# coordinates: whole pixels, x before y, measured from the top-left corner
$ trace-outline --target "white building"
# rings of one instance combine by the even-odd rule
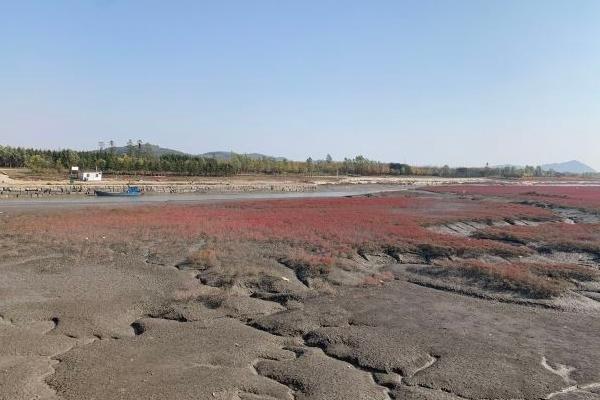
[[[101,181],[102,179],[102,172],[100,171],[80,171],[79,174],[79,179],[83,181]]]

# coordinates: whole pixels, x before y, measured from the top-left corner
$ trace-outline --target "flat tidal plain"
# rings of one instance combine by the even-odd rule
[[[0,399],[299,399],[600,399],[600,189],[515,191],[445,187],[432,191],[414,190],[325,198],[247,199],[234,201],[116,204],[50,207],[0,206]]]

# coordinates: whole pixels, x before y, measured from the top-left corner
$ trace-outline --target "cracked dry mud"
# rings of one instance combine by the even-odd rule
[[[18,250],[0,265],[0,400],[40,399],[226,399],[261,400],[370,399],[451,400],[462,399],[600,399],[600,316],[595,309],[560,309],[477,298],[412,282],[405,266],[383,254],[361,255],[365,269],[393,271],[394,279],[379,286],[356,286],[349,272],[323,280],[308,280],[277,260],[263,265],[260,270],[245,271],[243,267],[199,268],[181,262],[189,248],[169,243],[135,247],[114,247],[98,256],[74,256],[51,247],[11,243]]]

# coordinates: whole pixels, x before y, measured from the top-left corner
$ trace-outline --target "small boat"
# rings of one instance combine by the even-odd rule
[[[130,186],[126,191],[120,192],[98,191],[97,189],[95,192],[96,196],[101,196],[122,197],[134,197],[139,196],[143,193],[141,191],[138,187],[134,186]]]

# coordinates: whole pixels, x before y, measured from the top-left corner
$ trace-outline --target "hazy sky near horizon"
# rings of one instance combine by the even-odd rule
[[[122,146],[129,137],[193,153],[220,150],[263,153],[297,159],[322,158],[329,152],[337,159],[360,154],[378,160],[440,165],[533,164],[579,159],[600,171],[600,1],[505,0],[319,1],[256,0],[248,1],[7,0],[0,2],[0,144],[41,147],[91,149],[100,141],[113,139]]]

